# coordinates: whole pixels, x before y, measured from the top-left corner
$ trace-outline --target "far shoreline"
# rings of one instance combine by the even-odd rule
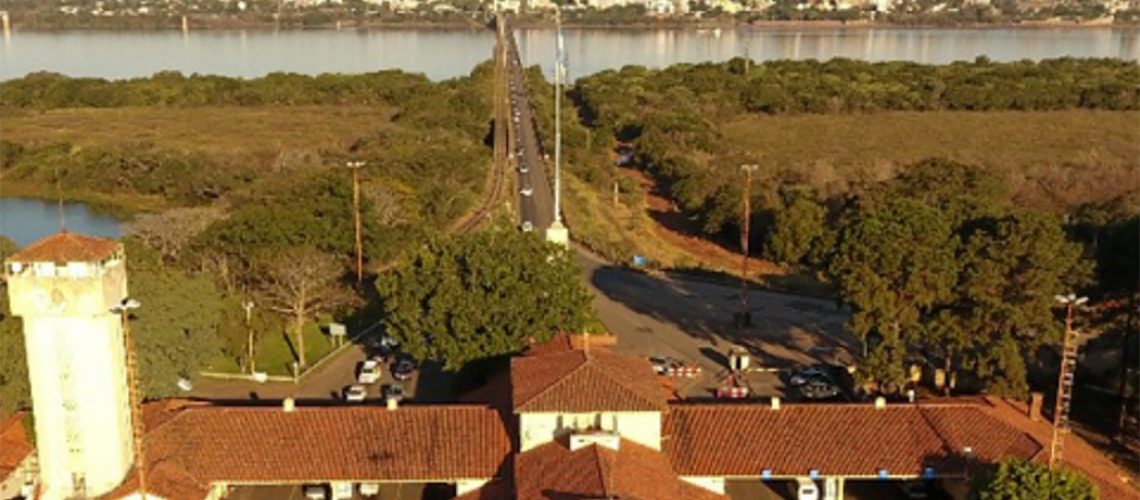
[[[562,29],[581,31],[685,31],[689,32],[728,31],[870,30],[964,30],[977,31],[1000,30],[1111,30],[1140,31],[1140,24],[1126,23],[1037,21],[954,24],[920,23],[893,23],[862,20],[855,21],[814,20],[806,21],[702,22],[698,21],[652,22],[628,24],[582,23],[566,22]],[[472,22],[442,21],[414,22],[370,23],[362,25],[351,23],[332,23],[308,26],[276,26],[265,23],[220,23],[216,25],[192,26],[186,32],[237,32],[246,31],[269,32],[287,31],[291,32],[312,31],[394,31],[407,30],[430,31],[492,31],[488,28]],[[52,28],[44,27],[24,27],[14,22],[11,36],[15,37],[22,33],[153,33],[184,32],[177,27],[105,27],[101,26]],[[514,23],[515,30],[554,30],[554,22],[521,20]]]

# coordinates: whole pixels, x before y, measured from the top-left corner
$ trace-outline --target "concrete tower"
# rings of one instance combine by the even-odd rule
[[[123,248],[118,242],[63,232],[35,243],[5,260],[11,311],[23,321],[43,498],[95,497],[114,488],[123,480],[133,461],[132,429],[121,316],[111,310],[127,297],[127,281]]]

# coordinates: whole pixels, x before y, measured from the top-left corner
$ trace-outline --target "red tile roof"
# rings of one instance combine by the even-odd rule
[[[403,406],[393,411],[377,406],[299,407],[288,413],[277,407],[239,407],[193,406],[174,408],[167,411],[144,410],[144,421],[158,425],[147,432],[145,444],[149,486],[167,498],[186,498],[178,491],[205,491],[210,482],[245,483],[298,483],[331,481],[394,480],[431,482],[494,477],[511,452],[510,440],[496,411],[482,406],[449,405],[445,406]],[[133,476],[110,496],[131,492],[136,483]]]
[[[1063,462],[1068,466],[1081,472],[1097,486],[1101,500],[1134,500],[1140,497],[1140,493],[1123,472],[1103,454],[1082,438],[1075,434],[1067,434],[1064,438]],[[1027,433],[1040,443],[1049,443],[1052,436],[1052,426],[1043,420],[1033,421],[1027,417],[1024,406],[995,398],[988,400],[987,413]],[[1039,461],[1047,462],[1049,451],[1046,445],[1034,458]]]
[[[513,358],[511,364],[511,389],[514,412],[539,412],[630,411],[666,411],[668,407],[658,382],[647,360],[613,353],[605,349],[598,349],[587,352],[576,350],[564,350]]]
[[[23,424],[24,414],[18,413],[0,421],[0,481],[4,480],[34,452],[34,448],[29,440]]]
[[[571,452],[564,442],[551,442],[518,455],[515,460],[515,477],[518,499],[614,498],[652,500],[688,499],[720,499],[724,497],[678,479],[664,454],[627,440],[621,440],[617,450],[598,445],[591,445]]]
[[[96,262],[108,258],[120,248],[121,244],[113,240],[91,237],[75,233],[61,232],[40,240],[9,256],[6,262]]]
[[[884,468],[891,476],[920,476],[928,466],[941,475],[965,474],[967,453],[984,462],[992,462],[1011,455],[1029,458],[1041,450],[1041,446],[1019,429],[988,415],[977,405],[889,405],[881,410],[869,405],[837,404],[811,405],[786,405],[775,411],[767,405],[675,405],[667,417],[664,442],[675,467],[682,475],[758,477],[765,468],[777,476],[803,476],[816,469],[822,475],[875,476]]]

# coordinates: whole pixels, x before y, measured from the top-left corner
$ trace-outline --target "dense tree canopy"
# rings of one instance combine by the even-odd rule
[[[992,473],[981,480],[976,486],[972,496],[978,500],[1031,500],[1053,498],[1071,500],[1095,500],[1098,496],[1096,488],[1086,478],[1076,471],[1062,467],[1051,472],[1046,464],[1012,458],[1000,462]]]
[[[588,325],[593,316],[590,296],[581,283],[568,253],[535,237],[532,233],[522,233],[504,228],[448,239],[436,239],[403,261],[396,270],[380,277],[377,285],[384,304],[386,332],[400,343],[402,349],[417,358],[442,361],[447,369],[457,369],[467,362],[518,351],[530,341],[544,341],[557,331],[580,332]]]
[[[0,399],[0,418],[17,409],[28,406],[30,402],[30,393],[25,356],[25,349],[23,340],[22,321],[10,314],[7,287],[0,280],[0,361]],[[0,262],[3,262],[6,257],[18,250],[18,246],[8,238],[0,235]]]
[[[991,193],[1001,192],[1001,183],[977,168],[940,161],[928,163],[872,192],[846,219],[828,269],[842,298],[854,308],[849,328],[875,345],[862,375],[877,382],[892,385],[902,382],[902,364],[909,353],[940,363],[947,372],[966,367],[991,393],[1019,397],[1027,395],[1025,356],[1039,346],[1055,344],[1060,338],[1059,324],[1054,315],[1054,295],[1069,292],[1089,283],[1091,264],[1083,259],[1081,246],[1069,239],[1057,217],[1003,207]]]

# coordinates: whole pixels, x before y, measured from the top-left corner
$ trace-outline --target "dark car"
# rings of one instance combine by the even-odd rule
[[[416,368],[416,364],[413,360],[406,358],[402,358],[397,361],[392,368],[391,372],[394,378],[399,381],[405,381],[413,374]]]
[[[812,399],[829,399],[840,395],[841,391],[837,385],[829,381],[818,379],[813,379],[799,387],[799,391],[805,398]]]

